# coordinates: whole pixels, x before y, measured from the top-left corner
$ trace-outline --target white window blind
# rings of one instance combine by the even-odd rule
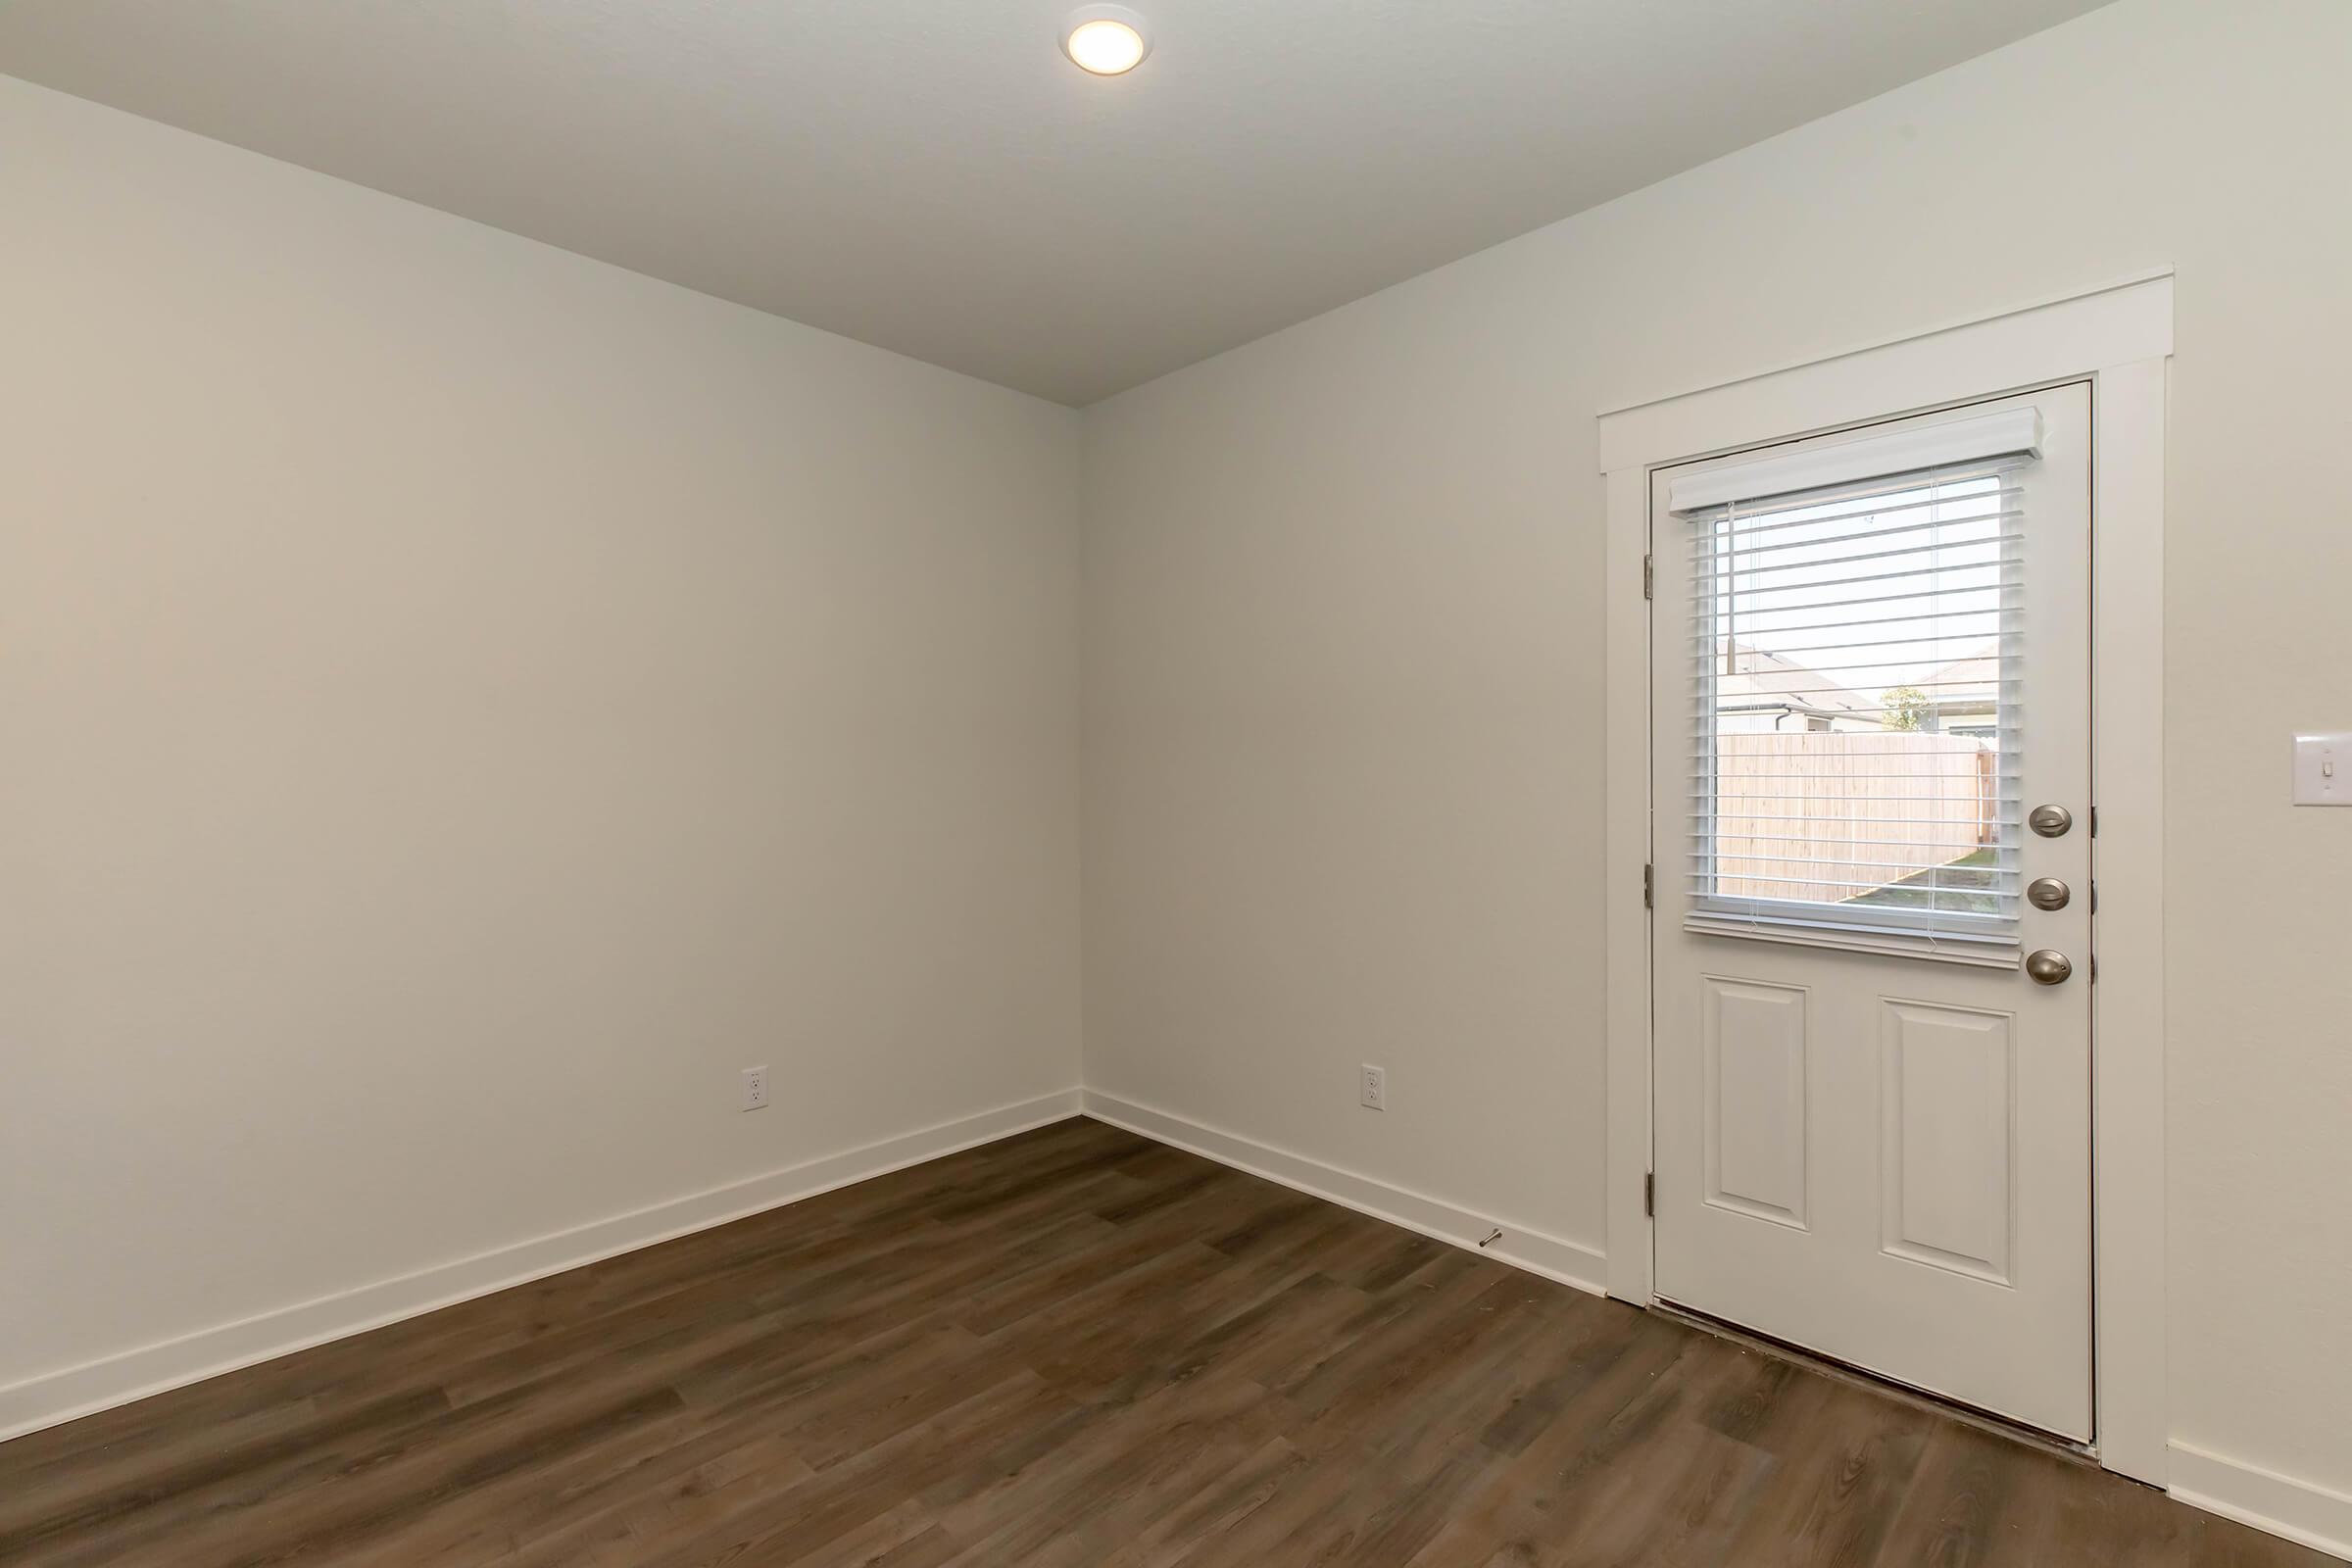
[[[1685,879],[1688,928],[2013,964],[2020,890],[2018,759],[2023,693],[2024,505],[2019,476],[2038,438],[2032,409],[1702,470],[1668,491],[1689,539],[1690,777]]]

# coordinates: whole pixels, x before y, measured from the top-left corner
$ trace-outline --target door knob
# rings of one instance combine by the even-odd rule
[[[2038,985],[2053,986],[2064,982],[2072,976],[2073,965],[2066,956],[2053,950],[2041,949],[2030,954],[2025,960],[2025,969],[2030,978]]]
[[[2041,805],[2033,808],[2028,819],[2029,825],[2035,834],[2047,838],[2063,837],[2071,828],[2074,818],[2066,808],[2056,805]]]
[[[2040,877],[2029,884],[2025,890],[2028,901],[2037,909],[2053,911],[2065,908],[2071,900],[2071,889],[2067,883],[2055,877]]]

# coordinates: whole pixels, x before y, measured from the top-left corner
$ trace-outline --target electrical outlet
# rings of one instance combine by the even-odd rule
[[[744,1069],[741,1075],[741,1110],[748,1111],[766,1106],[769,1099],[768,1078],[769,1069],[763,1065]]]
[[[1386,1111],[1386,1068],[1365,1063],[1359,1070],[1359,1102],[1364,1107]]]

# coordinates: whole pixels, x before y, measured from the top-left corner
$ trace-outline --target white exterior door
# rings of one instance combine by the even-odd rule
[[[2057,1435],[2092,1438],[2090,1190],[2089,389],[2077,384],[1658,471],[1653,475],[1654,1289],[1659,1298]]]

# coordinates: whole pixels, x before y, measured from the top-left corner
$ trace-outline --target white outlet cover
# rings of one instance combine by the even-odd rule
[[[741,1109],[747,1111],[764,1107],[768,1102],[768,1067],[760,1066],[744,1069],[741,1078]]]
[[[2299,734],[2295,737],[2293,802],[2299,806],[2352,806],[2352,733]]]

